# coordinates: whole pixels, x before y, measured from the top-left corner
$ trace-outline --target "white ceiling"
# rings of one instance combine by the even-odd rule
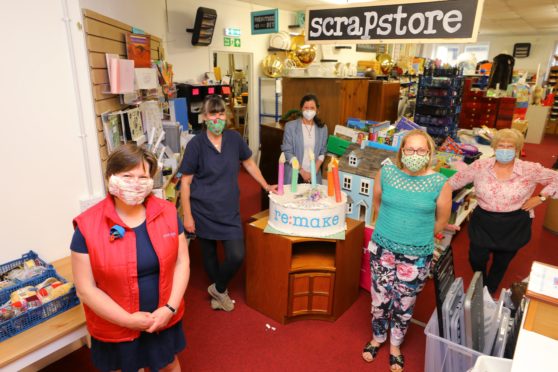
[[[538,34],[556,34],[558,38],[558,0],[485,0],[480,29],[480,35],[515,35]],[[373,0],[283,0],[279,1],[273,0],[240,0],[250,3],[261,5],[268,7],[294,11],[303,10],[307,7],[314,6],[328,6],[339,4],[362,2],[373,2]],[[395,4],[400,1],[394,1]]]

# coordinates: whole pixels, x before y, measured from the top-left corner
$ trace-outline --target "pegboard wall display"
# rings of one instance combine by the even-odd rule
[[[108,93],[109,80],[106,62],[106,53],[117,54],[122,58],[127,58],[126,41],[126,33],[132,33],[132,26],[84,8],[83,12],[85,36],[89,62],[96,119],[96,123],[100,157],[102,162],[103,174],[106,168],[106,162],[108,158],[108,151],[102,123],[101,114],[107,111],[114,111],[122,109],[127,105],[122,104],[118,95]],[[150,50],[151,60],[158,60],[163,53],[160,38],[150,34]]]

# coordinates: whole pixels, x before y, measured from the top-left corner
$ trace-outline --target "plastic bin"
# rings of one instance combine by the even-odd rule
[[[471,372],[510,372],[512,365],[512,360],[510,359],[501,358],[483,355],[481,355],[477,360]]]
[[[25,261],[30,260],[34,260],[36,265],[47,267],[47,270],[43,274],[27,280],[17,282],[12,286],[0,290],[0,305],[8,301],[11,293],[16,290],[31,285],[36,285],[48,278],[56,275],[56,271],[52,265],[48,264],[43,260],[39,258],[38,254],[30,250],[28,253],[23,254],[21,258],[9,262],[4,264],[0,265],[0,276],[11,270],[19,266],[22,266]]]
[[[79,304],[79,300],[74,287],[68,293],[53,300],[41,306],[29,310],[13,318],[0,323],[0,342],[33,327],[34,326],[47,320]],[[57,275],[50,275],[65,283],[65,279]]]
[[[424,331],[426,335],[425,372],[464,372],[469,370],[475,365],[477,358],[484,354],[461,345],[457,344],[439,336],[438,325],[437,312],[434,311]]]

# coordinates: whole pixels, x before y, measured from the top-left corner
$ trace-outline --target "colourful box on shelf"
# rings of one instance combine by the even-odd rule
[[[396,124],[395,126],[398,131],[404,130],[408,130],[421,129],[421,127],[417,124],[409,119],[403,116]]]
[[[42,266],[47,269],[41,274],[26,280],[18,280],[14,281],[14,285],[0,290],[0,305],[1,305],[8,301],[11,293],[16,290],[31,285],[35,285],[40,283],[46,279],[55,275],[56,271],[52,265],[48,264],[37,255],[34,251],[30,251],[22,255],[21,258],[0,265],[0,276],[2,276],[9,271],[18,267],[23,267],[25,262],[29,260],[34,261],[36,266]]]
[[[355,129],[366,131],[368,127],[378,123],[378,122],[370,120],[367,120],[355,118],[348,118],[347,121],[347,127]]]
[[[0,342],[31,328],[36,325],[45,321],[73,307],[77,306],[80,302],[76,294],[75,286],[69,292],[42,305],[28,310],[12,318],[5,321],[0,321]],[[61,282],[66,283],[67,281],[63,278],[55,274],[48,276],[57,278]]]
[[[393,142],[393,137],[395,133],[395,126],[390,126],[387,128],[385,128],[379,131],[378,134],[376,142],[383,144],[389,145],[391,146]]]
[[[378,149],[392,151],[397,152],[398,150],[398,148],[388,145],[370,141],[367,141],[367,146],[370,147]]]
[[[350,144],[351,142],[340,138],[333,135],[330,135],[327,142],[327,152],[340,156],[342,156],[345,152],[345,151]]]

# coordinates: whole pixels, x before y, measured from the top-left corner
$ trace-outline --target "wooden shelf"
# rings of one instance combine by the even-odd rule
[[[306,243],[306,246],[299,246],[293,245],[293,251],[291,261],[291,272],[305,271],[310,270],[335,272],[335,244],[331,243],[332,247],[311,245],[311,243]]]

